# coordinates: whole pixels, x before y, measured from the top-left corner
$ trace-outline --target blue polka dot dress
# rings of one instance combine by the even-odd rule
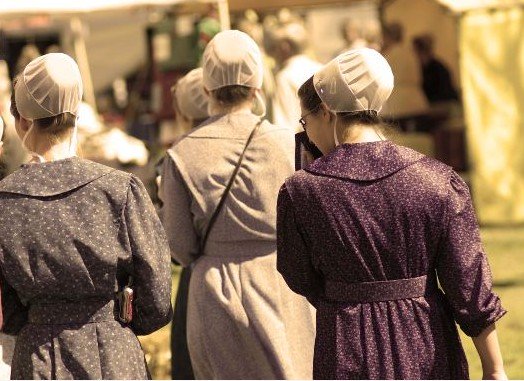
[[[169,322],[172,312],[170,300],[171,291],[170,254],[165,234],[143,184],[132,175],[75,157],[53,162],[26,165],[0,182],[0,253],[1,281],[4,316],[4,332],[18,335],[12,365],[12,379],[144,379],[149,377],[142,350],[136,336],[153,332]],[[133,320],[127,325],[117,320],[118,311],[114,294],[129,282],[131,276],[134,291]]]

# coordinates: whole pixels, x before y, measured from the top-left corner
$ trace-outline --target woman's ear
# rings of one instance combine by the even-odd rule
[[[324,118],[328,118],[328,119],[331,123],[331,119],[333,116],[333,114],[327,107],[324,103],[321,103],[321,109],[322,115]]]
[[[24,132],[24,133],[28,131],[32,124],[32,123],[30,120],[26,119],[25,118],[21,116],[20,119],[19,126],[22,132]]]

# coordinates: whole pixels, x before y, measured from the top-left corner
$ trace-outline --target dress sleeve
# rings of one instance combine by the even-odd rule
[[[142,335],[151,333],[168,324],[172,317],[171,296],[171,263],[168,242],[162,226],[157,216],[153,205],[144,186],[139,179],[133,176],[130,181],[127,193],[127,200],[123,213],[123,218],[127,231],[130,247],[132,252],[133,272],[133,287],[134,292],[132,328],[135,334]]]
[[[305,296],[312,305],[316,307],[318,299],[322,293],[322,277],[315,269],[312,264],[308,248],[305,242],[296,218],[291,198],[285,184],[283,185],[279,193],[277,207],[277,269],[282,275],[289,287],[296,293]]]
[[[183,179],[171,156],[167,155],[163,165],[162,180],[160,188],[163,199],[163,206],[161,212],[163,224],[167,234],[173,259],[182,265],[187,266],[196,259],[194,255],[198,252],[198,235],[194,227],[192,214],[190,209],[191,203],[191,197]]]
[[[447,210],[447,228],[443,235],[443,239],[437,261],[437,270],[439,281],[451,305],[455,319],[467,336],[476,337],[487,327],[503,316],[506,312],[501,305],[500,298],[492,291],[492,277],[488,261],[481,242],[478,224],[467,186],[457,174],[453,173],[450,183],[450,187]]]
[[[17,293],[6,281],[1,271],[0,274],[1,300],[1,320],[0,322],[1,332],[12,335],[17,335],[22,328],[27,323],[28,317],[28,308],[21,301]]]

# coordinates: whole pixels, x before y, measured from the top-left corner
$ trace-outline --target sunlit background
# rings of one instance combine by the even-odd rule
[[[199,65],[202,52],[207,42],[221,29],[238,28],[251,34],[264,51],[266,68],[264,89],[271,121],[274,76],[284,64],[272,55],[272,31],[280,24],[292,22],[303,23],[309,34],[306,55],[324,64],[345,49],[366,45],[382,51],[393,68],[396,85],[394,93],[383,111],[384,118],[395,127],[390,138],[451,165],[469,184],[482,228],[482,234],[492,267],[495,287],[509,313],[498,324],[508,377],[524,379],[524,302],[522,298],[524,287],[524,54],[524,2],[507,0],[356,0],[352,1],[288,0],[148,0],[0,0],[0,117],[6,126],[5,149],[2,161],[2,177],[14,170],[26,159],[15,134],[9,108],[12,78],[32,59],[47,52],[59,51],[68,53],[79,62],[86,92],[79,122],[81,156],[135,173],[147,184],[152,198],[156,201],[155,165],[175,138],[187,131],[187,127],[177,121],[172,104],[170,88],[181,76]],[[458,96],[434,100],[425,92],[421,62],[414,49],[414,39],[431,42],[434,57],[443,65]],[[154,334],[141,339],[154,378],[170,378],[169,326]],[[464,336],[472,377],[481,378],[481,368],[471,341]],[[175,293],[180,268],[173,267],[173,284]]]

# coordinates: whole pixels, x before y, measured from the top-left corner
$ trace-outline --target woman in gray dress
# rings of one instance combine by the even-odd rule
[[[494,323],[506,313],[493,290],[489,265],[480,241],[478,227],[467,186],[451,168],[410,149],[385,140],[377,113],[393,89],[393,76],[386,60],[376,50],[358,49],[340,55],[303,84],[299,91],[302,108],[302,123],[309,137],[324,155],[285,181],[278,198],[278,267],[291,289],[309,299],[317,307],[317,334],[315,346],[314,375],[315,379],[468,379],[468,367],[455,322],[473,339],[481,359],[485,379],[504,379],[505,375]]]
[[[288,289],[276,268],[276,200],[281,182],[294,171],[294,136],[289,128],[275,126],[261,119],[262,103],[258,100],[258,115],[251,112],[262,82],[262,63],[259,48],[246,34],[238,31],[224,31],[215,36],[203,53],[204,85],[210,94],[210,118],[178,141],[168,152],[162,178],[164,200],[163,219],[174,258],[184,266],[194,263],[189,289],[187,329],[189,350],[196,379],[304,379],[312,377],[312,351],[314,332],[313,311],[305,299]],[[235,180],[212,229],[203,253],[199,253],[199,242],[203,237],[249,137],[259,125],[247,149]]]
[[[75,157],[76,133],[75,121],[82,94],[82,84],[77,64],[65,54],[53,53],[35,59],[24,70],[16,82],[12,106],[18,134],[34,159],[0,182],[0,256],[2,299],[4,310],[4,332],[18,335],[12,366],[11,378],[17,379],[143,379],[149,376],[141,347],[135,335],[149,334],[168,323],[172,313],[170,299],[171,288],[169,247],[163,229],[142,183],[132,175]],[[130,284],[134,294],[132,305],[119,309],[115,300],[124,286]]]

